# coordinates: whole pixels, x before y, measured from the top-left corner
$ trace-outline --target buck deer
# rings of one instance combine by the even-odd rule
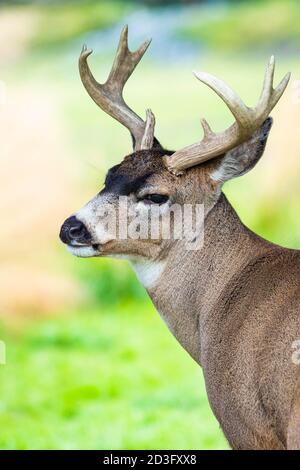
[[[125,103],[122,94],[124,85],[147,49],[149,42],[145,42],[135,53],[128,49],[127,26],[122,32],[113,66],[106,82],[100,85],[93,76],[87,63],[87,57],[93,52],[84,46],[79,59],[79,68],[82,82],[90,96],[100,108],[127,127],[132,135],[134,152],[108,171],[104,188],[83,208],[66,220],[61,229],[60,237],[74,255],[82,257],[102,256],[125,257],[129,259],[157,309],[171,331],[183,347],[203,369],[209,402],[231,447],[235,449],[300,449],[300,377],[298,361],[292,361],[293,343],[300,338],[300,251],[280,247],[261,238],[245,227],[222,192],[222,186],[226,181],[244,174],[254,167],[263,153],[272,122],[269,114],[285,90],[290,74],[286,75],[277,87],[273,89],[274,61],[272,57],[267,67],[260,99],[254,108],[247,107],[232,89],[219,79],[207,73],[195,73],[196,77],[215,91],[226,104],[236,121],[222,133],[214,133],[203,118],[202,122],[204,136],[201,141],[174,152],[165,150],[154,136],[154,115],[148,109],[145,122]],[[99,212],[105,204],[116,205],[119,196],[126,196],[130,209],[143,211],[143,207],[156,206],[163,213],[167,213],[172,202],[180,205],[200,203],[204,205],[204,244],[200,250],[187,250],[181,239],[122,239],[113,235],[104,226]]]

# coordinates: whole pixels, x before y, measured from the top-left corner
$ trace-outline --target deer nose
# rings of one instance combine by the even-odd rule
[[[79,220],[74,216],[72,216],[66,219],[61,228],[60,233],[60,238],[63,243],[67,244],[71,244],[72,242],[76,242],[82,244],[86,244],[91,241],[91,236],[85,225]]]

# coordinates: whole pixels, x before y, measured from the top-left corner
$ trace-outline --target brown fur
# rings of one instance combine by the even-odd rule
[[[185,251],[180,258],[174,253],[169,255],[167,267],[164,272],[164,281],[149,292],[154,304],[167,320],[170,329],[182,345],[203,368],[209,401],[231,446],[236,449],[278,449],[287,447],[287,431],[300,368],[291,361],[291,343],[300,336],[300,315],[298,309],[300,298],[299,280],[300,276],[300,252],[277,247],[263,240],[244,227],[223,194],[208,216],[206,223],[204,249],[197,253]],[[300,436],[298,432],[296,439],[298,443]]]
[[[75,214],[87,227],[96,246],[94,256],[125,255],[152,263],[163,260],[165,264],[163,273],[158,281],[148,289],[150,297],[171,331],[187,352],[202,366],[210,404],[232,448],[237,449],[275,449],[300,448],[300,381],[299,366],[292,362],[292,342],[300,339],[300,251],[282,248],[264,240],[245,227],[221,191],[223,181],[247,172],[258,161],[263,152],[270,124],[268,119],[258,134],[247,142],[219,158],[191,169],[181,177],[175,177],[164,166],[162,149],[137,152],[127,157],[120,165],[109,172],[104,190],[91,201],[86,209]],[[203,203],[205,207],[205,233],[204,248],[194,251],[186,250],[182,240],[101,240],[96,210],[105,201],[113,202],[121,194],[127,194],[130,202],[134,207],[142,188],[149,188],[167,195],[175,203]],[[216,169],[223,179],[214,179]]]

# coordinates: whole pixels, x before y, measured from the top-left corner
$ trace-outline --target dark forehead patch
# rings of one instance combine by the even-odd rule
[[[160,172],[164,170],[164,165],[162,161],[162,156],[166,154],[166,152],[160,149],[159,150],[155,149],[150,151],[138,151],[133,154],[129,155],[119,164],[111,168],[108,172],[105,181],[105,185],[104,192],[108,191],[120,195],[127,195],[131,193],[137,192],[140,187],[143,186],[148,178],[155,173]]]
[[[121,195],[127,195],[137,192],[140,187],[145,184],[146,180],[154,173],[148,173],[144,175],[139,176],[133,179],[130,176],[123,173],[119,173],[111,174],[110,171],[107,175],[105,182],[105,191],[113,192],[113,193]]]

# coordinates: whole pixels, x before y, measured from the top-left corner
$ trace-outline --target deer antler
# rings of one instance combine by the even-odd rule
[[[255,108],[251,108],[247,107],[235,92],[221,80],[205,72],[195,72],[195,76],[217,93],[226,104],[235,118],[235,122],[227,129],[221,133],[214,133],[204,118],[201,121],[204,133],[203,140],[199,142],[186,147],[169,156],[164,157],[166,165],[171,172],[175,174],[179,174],[186,169],[221,155],[236,146],[246,141],[263,123],[282,95],[286,87],[290,77],[290,73],[286,74],[277,87],[273,90],[273,80],[275,63],[273,55],[266,69],[263,86],[260,98]]]
[[[93,76],[87,63],[87,58],[93,51],[85,46],[83,46],[79,59],[79,69],[82,82],[87,91],[90,96],[101,109],[117,120],[129,130],[132,136],[134,149],[137,150],[141,149],[142,145],[145,150],[146,145],[152,145],[154,137],[154,116],[148,112],[148,126],[125,102],[122,95],[124,86],[128,79],[143,56],[149,45],[151,40],[144,42],[137,51],[131,52],[128,47],[128,26],[125,26],[121,33],[118,47],[111,71],[106,82],[103,84],[98,83]]]

